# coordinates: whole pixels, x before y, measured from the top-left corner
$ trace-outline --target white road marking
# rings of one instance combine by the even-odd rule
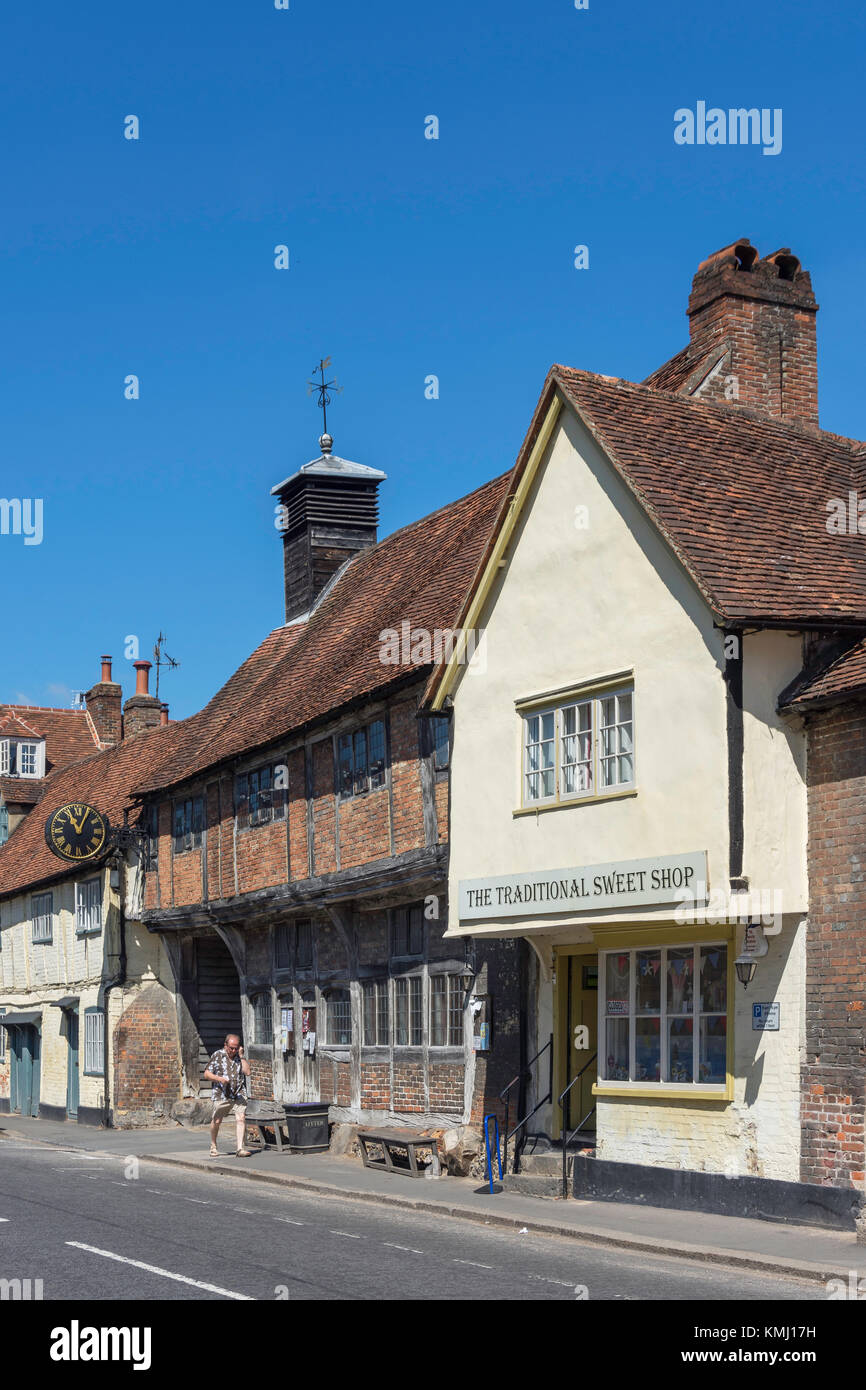
[[[233,1207],[232,1210],[236,1212],[247,1214],[254,1214],[258,1215],[260,1213],[254,1209],[241,1208],[237,1207]]]
[[[454,1259],[453,1262],[480,1268],[490,1270],[491,1270],[495,1267],[470,1260]]]
[[[156,1195],[166,1195],[165,1190],[151,1189],[146,1189],[147,1192]]]
[[[8,1222],[9,1219],[7,1218],[0,1217],[0,1222]]]
[[[411,1247],[406,1247],[402,1245],[391,1242],[383,1242],[383,1245],[410,1253],[423,1254],[424,1252]]]
[[[366,1239],[363,1236],[356,1234],[335,1230],[331,1230],[330,1233],[335,1235],[353,1239]]]
[[[103,1257],[111,1259],[178,1282],[240,1301],[256,1301],[250,1296],[241,1294],[158,1267],[86,1244],[74,1241],[66,1241],[66,1245]]]
[[[182,1196],[180,1199],[195,1203],[208,1205],[212,1203],[207,1199],[199,1199],[191,1197],[186,1196]]]
[[[533,1273],[529,1273],[527,1277],[533,1279],[553,1284],[571,1289],[575,1287],[573,1282],[559,1280]]]
[[[293,1224],[297,1226],[302,1226],[307,1223],[282,1216],[277,1216],[272,1219],[284,1222],[288,1224]]]

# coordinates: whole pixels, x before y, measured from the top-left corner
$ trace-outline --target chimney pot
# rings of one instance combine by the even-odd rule
[[[166,726],[169,722],[169,705],[163,702],[160,707],[160,726]]]
[[[152,664],[148,661],[138,661],[133,663],[136,671],[136,690],[134,694],[146,696],[149,694],[149,672]]]
[[[112,657],[109,655],[103,655],[101,659],[102,666],[101,683],[112,683]]]

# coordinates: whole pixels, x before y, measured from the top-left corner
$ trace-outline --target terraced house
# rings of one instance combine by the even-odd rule
[[[423,635],[451,628],[508,483],[504,477],[377,543],[378,489],[384,473],[334,456],[330,436],[322,436],[320,456],[275,487],[282,527],[286,622],[269,635],[202,712],[163,731],[158,762],[135,785],[144,818],[152,829],[154,852],[146,878],[142,920],[170,958],[176,986],[183,1095],[195,1099],[206,1059],[230,1027],[241,1031],[251,1063],[254,1098],[329,1102],[332,1122],[476,1123],[518,1066],[519,949],[509,942],[477,952],[473,942],[447,936],[450,739],[448,717],[420,717],[419,702],[433,662]],[[382,635],[406,625],[419,638],[397,662]]]
[[[574,1161],[579,1190],[654,1192],[658,1200],[683,1200],[682,1169],[704,1176],[689,1189],[704,1202],[731,1202],[737,1176],[842,1187],[863,1185],[866,938],[863,862],[866,563],[859,526],[827,525],[864,487],[865,444],[821,430],[817,419],[816,305],[809,276],[788,249],[763,257],[744,239],[712,255],[697,269],[689,302],[690,344],[640,384],[557,366],[551,369],[459,624],[486,630],[486,670],[474,680],[452,658],[427,691],[431,712],[453,706],[451,912],[452,941],[523,938],[534,949],[527,1051],[534,1057],[535,1131],[548,1146],[569,1139],[597,1155]],[[555,1082],[551,1097],[546,1083],[552,1050]]]
[[[96,806],[111,826],[121,825],[131,806],[129,787],[154,757],[158,740],[166,734],[164,710],[147,692],[147,663],[139,663],[137,691],[122,708],[122,687],[111,680],[111,658],[103,657],[102,679],[88,692],[84,711],[19,711],[3,724],[7,737],[22,741],[8,760],[4,792],[8,804],[29,809],[15,820],[9,840],[0,849],[0,1005],[4,1027],[0,1031],[0,1111],[94,1124],[138,1125],[166,1115],[180,1094],[171,970],[159,942],[141,926],[140,915],[144,860],[132,851],[116,849],[85,866],[62,862],[46,845],[45,821],[57,808]],[[34,765],[37,771],[29,799],[11,782],[14,775],[25,778]],[[21,752],[21,746],[36,743],[36,753]],[[73,819],[80,824],[84,816],[73,809]]]

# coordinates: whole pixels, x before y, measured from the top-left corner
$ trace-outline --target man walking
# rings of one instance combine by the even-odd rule
[[[212,1082],[212,1119],[210,1129],[210,1156],[219,1157],[217,1142],[220,1125],[225,1117],[234,1113],[236,1120],[237,1156],[250,1157],[252,1152],[245,1147],[245,1120],[248,1095],[247,1078],[250,1074],[250,1065],[245,1059],[238,1034],[230,1034],[225,1037],[224,1047],[214,1052],[204,1073],[204,1079]]]

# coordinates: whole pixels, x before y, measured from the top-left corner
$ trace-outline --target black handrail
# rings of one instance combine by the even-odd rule
[[[553,1057],[553,1034],[551,1034],[549,1040],[500,1093],[499,1100],[505,1103],[504,1147],[504,1168],[507,1173],[507,1152],[509,1139],[515,1136],[541,1107],[552,1099]],[[510,1104],[510,1092],[515,1085],[532,1075],[532,1066],[549,1050],[549,1061],[548,1088],[546,1095],[521,1119],[516,1123],[513,1130],[509,1130]],[[519,1144],[515,1142],[513,1173],[519,1172]]]
[[[570,1113],[570,1093],[574,1085],[579,1081],[583,1074],[597,1059],[597,1051],[584,1065],[560,1095],[558,1102],[563,1112],[562,1131],[562,1195],[565,1199],[568,1195],[567,1166],[567,1146],[571,1139],[575,1137],[597,1108],[594,1104],[572,1132],[568,1132]]]

